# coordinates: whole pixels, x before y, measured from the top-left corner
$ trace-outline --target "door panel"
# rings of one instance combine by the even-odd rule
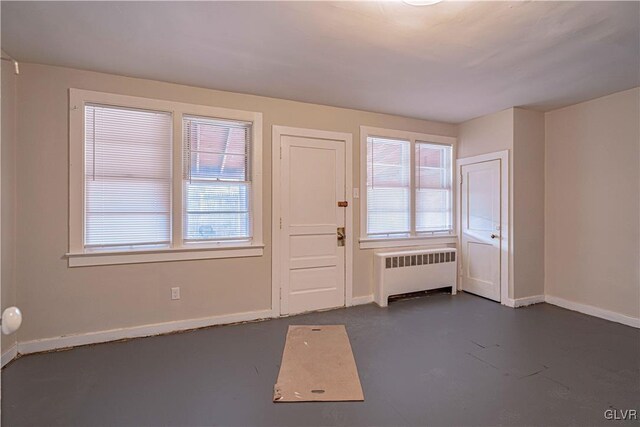
[[[345,151],[344,142],[303,137],[283,136],[281,140],[282,155],[281,168],[282,208],[281,250],[282,255],[281,276],[281,314],[292,314],[314,310],[345,306],[345,248],[337,245],[337,228],[345,225],[344,208],[338,207],[337,202],[345,198]]]
[[[295,235],[290,237],[290,256],[292,260],[303,260],[307,258],[324,257],[328,256],[335,257],[335,247],[336,243],[335,232],[330,234],[310,235]]]
[[[470,176],[468,183],[468,198],[469,202],[468,213],[468,231],[493,231],[494,226],[493,222],[495,214],[493,205],[494,199],[493,194],[494,190],[493,186],[494,172],[493,168],[481,170],[467,171]]]
[[[326,148],[319,148],[311,146],[322,142],[317,140],[302,138],[283,137],[284,143],[287,150],[289,165],[289,200],[296,203],[290,203],[290,223],[296,225],[314,225],[335,223],[336,196],[335,192],[336,170],[336,147]],[[328,145],[335,145],[335,142],[329,142]]]
[[[491,259],[493,255],[490,249],[490,245],[486,245],[478,242],[468,241],[467,244],[467,255],[468,259],[474,261],[469,263],[468,268],[468,278],[474,280],[489,283],[493,280],[492,273],[492,266],[493,260]]]
[[[466,291],[497,301],[501,300],[500,285],[500,265],[501,235],[500,231],[501,217],[501,159],[467,165],[463,165],[461,169],[462,179],[461,202],[462,288]]]

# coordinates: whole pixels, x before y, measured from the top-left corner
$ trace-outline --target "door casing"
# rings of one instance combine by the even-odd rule
[[[462,222],[462,211],[461,170],[463,165],[467,165],[495,160],[501,160],[501,221],[500,225],[501,231],[500,266],[500,302],[502,305],[513,306],[512,300],[509,296],[510,292],[510,278],[509,276],[513,260],[511,254],[512,243],[510,223],[510,181],[509,150],[504,150],[496,152],[475,156],[459,159],[456,162],[456,181],[458,190],[458,201],[457,205],[458,209],[457,218],[458,247],[461,248],[462,231],[460,227]],[[460,260],[458,274],[458,284],[461,285],[461,269],[463,264]]]
[[[345,145],[345,194],[348,205],[345,209],[345,226],[346,230],[345,249],[345,306],[349,307],[353,305],[353,224],[353,161],[352,134],[347,133],[273,125],[272,130],[272,231],[271,238],[272,260],[272,284],[271,307],[272,314],[275,318],[281,315],[280,300],[281,285],[280,268],[281,259],[280,238],[281,199],[282,195],[280,186],[281,168],[281,136],[287,136],[311,138],[322,140],[343,141]]]

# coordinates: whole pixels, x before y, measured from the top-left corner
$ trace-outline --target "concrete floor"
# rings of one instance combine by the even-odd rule
[[[395,302],[387,310],[370,305],[241,325],[215,327],[186,333],[78,348],[68,351],[22,357],[2,370],[2,424],[6,426],[38,425],[227,426],[294,426],[555,425],[603,425],[605,409],[640,409],[640,330],[544,304],[514,310],[465,293],[454,296],[443,294]],[[272,403],[272,389],[277,376],[288,324],[346,324],[366,397],[364,402],[334,403]]]

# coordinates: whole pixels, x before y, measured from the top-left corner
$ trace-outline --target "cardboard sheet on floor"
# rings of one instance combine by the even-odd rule
[[[363,401],[364,397],[349,339],[344,325],[295,326],[291,325],[288,330],[280,371],[274,389],[273,402],[336,401]]]

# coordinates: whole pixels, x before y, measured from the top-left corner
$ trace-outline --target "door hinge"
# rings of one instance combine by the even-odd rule
[[[463,176],[461,173],[460,178],[460,185],[464,184],[463,183]]]
[[[280,159],[282,159],[282,144],[280,147]]]
[[[279,221],[279,226],[281,230],[282,228],[282,218],[280,218]]]

